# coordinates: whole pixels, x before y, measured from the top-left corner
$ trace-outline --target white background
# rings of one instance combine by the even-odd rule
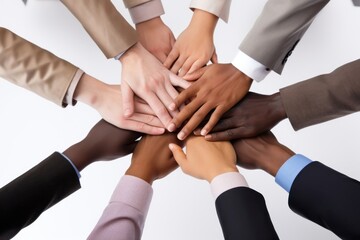
[[[88,131],[100,118],[97,112],[82,103],[63,109],[23,89],[2,80],[0,84],[0,186],[4,185],[41,161],[55,151],[62,151],[85,136]],[[74,17],[58,1],[30,1],[26,7],[18,0],[1,0],[0,5],[0,26],[7,27],[19,35],[31,41],[80,67],[90,74],[107,83],[119,83],[121,69],[119,63],[114,60],[107,60]],[[328,72],[345,63],[358,58],[360,51],[360,28],[360,8],[353,7],[351,0],[334,0],[319,15],[290,58],[282,75],[271,74],[264,82],[253,84],[252,90],[261,93],[274,93],[280,88],[317,75]],[[184,175],[179,169],[166,178],[154,183],[154,195],[143,235],[144,240],[193,239],[219,240],[223,238],[216,214],[213,200],[207,183]],[[96,163],[84,170],[81,179],[82,189],[73,194],[41,215],[37,221],[20,232],[14,239],[65,239],[70,240],[85,239],[98,220],[115,186],[129,164],[130,156],[108,163]],[[343,118],[295,132],[287,120],[278,125],[273,131],[280,141],[295,151],[322,162],[356,179],[360,180],[358,153],[360,131],[358,125],[360,118],[358,113]],[[288,194],[275,183],[273,177],[261,171],[251,171],[240,169],[247,179],[251,187],[263,194],[275,227],[281,239],[338,239],[334,234],[294,214],[288,207],[287,202]],[[239,44],[251,27],[266,1],[236,1],[232,3],[231,16],[228,24],[219,21],[215,39],[220,62],[230,62],[235,55]],[[188,8],[189,1],[163,1],[166,13],[163,19],[173,31],[176,37],[186,27],[191,17],[191,12]],[[113,1],[120,12],[130,21],[129,16],[121,1]]]

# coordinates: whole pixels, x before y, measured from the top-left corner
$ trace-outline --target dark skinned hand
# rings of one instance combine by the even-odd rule
[[[249,169],[261,169],[265,171],[274,176],[275,176],[279,169],[294,153],[290,149],[283,145],[279,143],[273,134],[270,131],[256,137],[252,138],[246,138],[238,140],[232,142],[234,148],[237,156],[237,164],[242,167]]]
[[[174,170],[179,166],[174,159],[171,152],[168,147],[169,143],[174,143],[183,145],[176,137],[175,133],[166,133],[160,136],[155,136],[147,135],[142,138],[136,148],[132,157],[131,165],[127,171],[126,170],[126,175],[130,175],[135,176],[144,180],[151,184],[154,180],[159,179],[164,177]]]
[[[278,93],[271,95],[265,95],[249,92],[243,99],[227,112],[222,117],[210,133],[205,136],[205,139],[211,141],[225,141],[243,138],[254,137],[270,130],[281,121],[287,117],[281,99],[280,94]],[[200,134],[200,128],[195,131],[196,136]]]
[[[65,155],[70,158],[79,171],[88,165],[96,161],[103,160],[111,160],[122,157],[133,152],[137,144],[136,138],[137,140],[143,134],[131,131],[118,128],[110,124],[104,120],[100,120],[89,132],[87,136],[83,140],[64,151]]]
[[[192,80],[199,79],[188,88],[179,94],[179,96],[174,100],[175,104],[169,107],[172,109],[178,108],[188,102],[173,119],[168,128],[171,132],[180,126],[185,120],[189,119],[178,135],[179,140],[185,139],[203,120],[209,112],[213,111],[209,120],[205,126],[201,129],[201,135],[205,135],[211,131],[222,115],[243,98],[247,93],[253,80],[251,79],[241,72],[231,64],[212,64],[184,76],[184,80]]]

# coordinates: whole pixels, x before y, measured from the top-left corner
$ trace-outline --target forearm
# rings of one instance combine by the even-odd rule
[[[294,129],[296,130],[343,116],[356,112],[360,110],[360,59],[346,64],[329,74],[321,75],[293,85],[284,88],[280,90],[280,95],[286,111],[286,113]]]
[[[0,28],[0,76],[12,83],[31,91],[60,106],[67,106],[64,102],[67,91],[71,83],[79,71],[82,72],[78,68],[66,61],[41,48],[18,36],[5,28]]]
[[[216,26],[218,19],[218,17],[217,16],[205,11],[199,9],[195,9],[193,15],[193,16],[189,25],[207,33],[211,34],[211,36],[213,36]]]
[[[80,22],[92,38],[103,52],[107,58],[112,58],[125,51],[137,42],[137,38],[135,30],[133,29],[116,9],[113,5],[110,0],[104,0],[100,1],[96,0],[80,0],[76,1],[68,0],[62,0],[63,4],[67,7]]]

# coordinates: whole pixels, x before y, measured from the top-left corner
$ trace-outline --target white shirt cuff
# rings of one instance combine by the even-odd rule
[[[216,200],[218,196],[219,196],[226,191],[237,187],[248,187],[246,180],[243,175],[238,172],[226,172],[228,173],[221,174],[217,176],[211,181],[210,185],[211,191],[215,200]]]
[[[270,72],[270,69],[265,66],[259,62],[250,57],[241,51],[239,51],[234,59],[233,58],[232,65],[233,65],[243,73],[247,75],[249,77],[258,82],[262,81]]]
[[[154,0],[138,5],[132,8],[129,8],[129,12],[134,24],[137,24],[160,16],[164,14],[165,13],[162,4],[161,0]]]

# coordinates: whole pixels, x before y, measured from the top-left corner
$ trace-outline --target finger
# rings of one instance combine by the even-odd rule
[[[151,108],[147,103],[137,102],[135,99],[135,113],[139,113],[151,115],[155,115],[154,111]]]
[[[219,120],[224,113],[225,113],[227,109],[226,108],[222,106],[218,106],[212,114],[208,122],[201,131],[201,135],[205,136],[206,135],[210,132]]]
[[[223,119],[219,120],[219,121],[210,132],[217,132],[224,131],[228,129],[235,128],[237,127],[235,123],[233,118],[229,118],[227,119]]]
[[[175,48],[173,48],[167,57],[163,64],[167,69],[170,69],[171,67],[179,56],[179,51]]]
[[[188,74],[190,74],[202,68],[206,63],[205,61],[198,59],[200,60],[195,61],[192,65],[188,72]]]
[[[195,71],[191,72],[190,72],[183,77],[185,80],[189,81],[193,81],[199,79],[206,71],[208,67],[208,66],[204,67],[203,67]]]
[[[171,84],[174,86],[180,87],[184,89],[186,89],[192,84],[187,81],[171,72],[170,72],[169,76]]]
[[[152,95],[148,95],[146,100],[149,104],[152,109],[156,115],[160,120],[163,124],[164,126],[168,126],[168,125],[172,119],[167,109],[155,94],[150,94]]]
[[[173,143],[170,143],[169,145],[169,149],[170,149],[173,155],[175,160],[179,165],[182,168],[184,164],[186,164],[187,159],[186,156],[181,147]]]
[[[155,127],[142,122],[139,122],[131,120],[127,120],[123,127],[121,128],[123,128],[134,131],[140,132],[151,135],[160,135],[164,133],[165,131],[165,129],[160,127]]]
[[[195,60],[189,57],[184,63],[181,68],[181,72],[179,72],[178,76],[181,77],[182,77],[187,74],[195,61]]]
[[[184,107],[181,110],[173,119],[171,123],[168,127],[168,130],[171,132],[175,130],[178,127],[187,119],[191,116],[192,116],[195,111],[202,105],[202,101],[198,99],[194,99],[194,100]]]
[[[200,132],[201,132],[201,128],[196,128],[193,132],[194,135],[196,136],[200,136],[201,135]]]
[[[194,85],[183,91],[175,98],[174,103],[174,104],[169,106],[170,111],[171,110],[174,110],[178,108],[182,105],[189,100],[190,100],[195,96],[198,91],[197,87],[194,83]]]
[[[178,75],[179,71],[182,67],[184,63],[187,59],[187,57],[185,57],[181,55],[180,55],[176,61],[171,68],[171,70],[169,71],[173,72],[173,73]]]
[[[163,52],[158,54],[156,55],[158,56],[156,56],[161,63],[164,63],[167,57],[165,53]]]
[[[204,104],[206,105],[201,106],[201,108],[195,113],[181,130],[178,135],[178,139],[180,140],[184,140],[189,134],[193,132],[195,128],[199,125],[205,116],[211,111],[213,107],[209,104]]]
[[[248,134],[246,134],[246,128],[244,127],[237,127],[239,128],[230,129],[224,130],[226,131],[216,132],[212,132],[212,133],[205,136],[205,139],[209,141],[229,141],[243,138],[247,137]]]
[[[129,119],[137,122],[142,122],[148,125],[161,128],[164,128],[164,126],[158,117],[154,116],[155,115],[142,114],[138,113],[134,113]]]
[[[121,86],[121,90],[123,105],[123,113],[125,117],[130,117],[134,112],[134,93],[127,83],[127,82],[124,81]]]
[[[213,64],[217,64],[218,62],[218,57],[216,51],[216,49],[215,49],[213,54],[211,58],[212,59],[210,59]]]
[[[174,87],[171,82],[171,79],[170,82],[168,81],[165,82],[165,88],[166,90],[173,100],[175,100],[179,94],[177,90]]]
[[[177,109],[173,110],[169,107],[174,105],[174,100],[168,92],[165,86],[162,85],[157,87],[156,92],[157,95],[160,100],[167,109],[170,114],[173,115],[178,113],[178,111]],[[170,82],[169,84],[171,85]],[[174,90],[176,91],[175,88]]]

